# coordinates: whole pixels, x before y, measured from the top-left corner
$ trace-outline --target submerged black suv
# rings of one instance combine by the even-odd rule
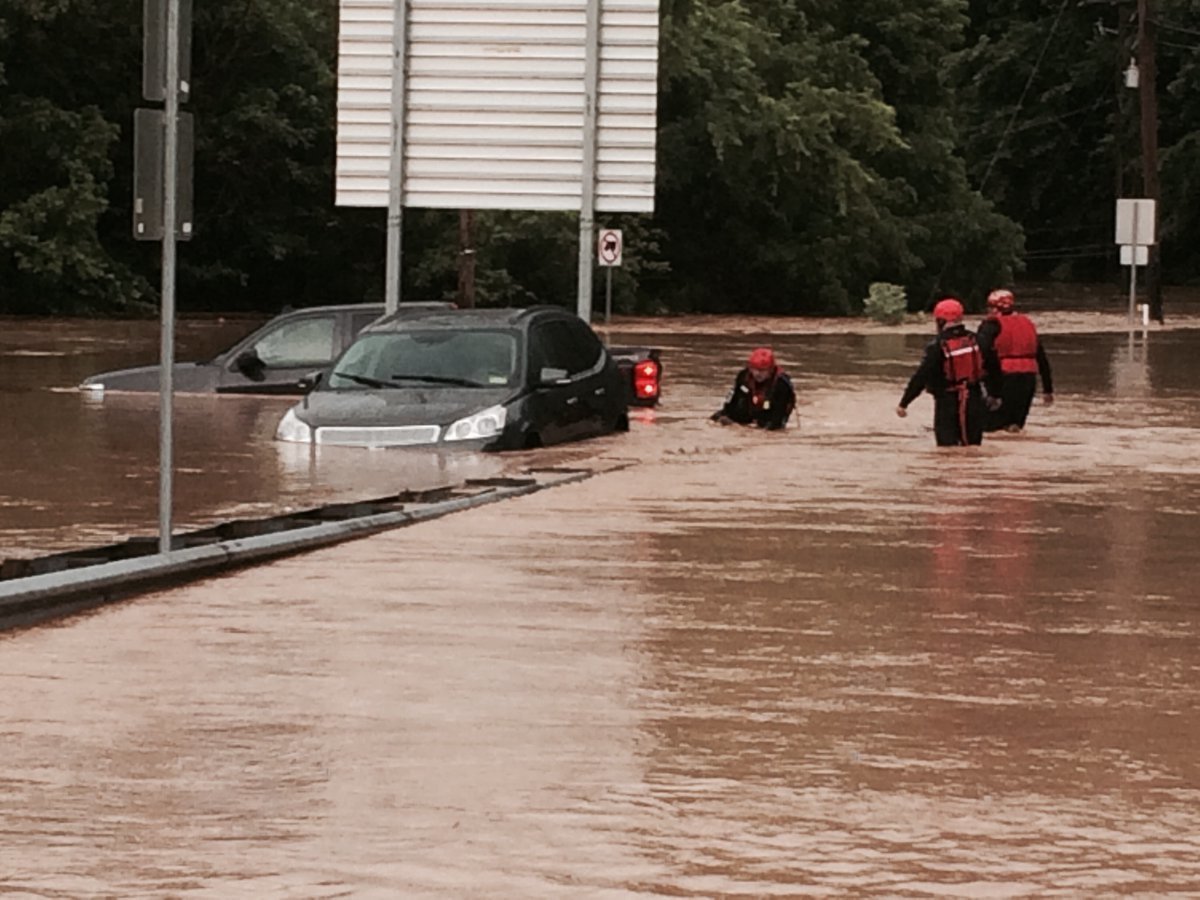
[[[584,320],[558,307],[543,306],[523,309],[495,309],[402,311],[368,326],[300,402],[288,411],[277,428],[276,439],[293,442],[371,447],[405,446],[499,450],[529,448],[596,436],[628,428],[629,372],[623,369]]]

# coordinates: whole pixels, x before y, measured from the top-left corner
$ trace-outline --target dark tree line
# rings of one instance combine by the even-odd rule
[[[1133,3],[1086,0],[662,0],[657,211],[653,216],[606,217],[603,224],[626,229],[626,266],[615,274],[618,308],[643,311],[736,310],[791,313],[858,312],[871,281],[903,284],[915,308],[943,291],[973,299],[1019,272],[1091,280],[1114,274],[1113,198],[1140,188],[1136,97],[1119,80],[1131,52]],[[335,208],[332,203],[337,9],[335,0],[216,0],[195,4],[191,111],[196,115],[196,236],[179,254],[180,308],[232,310],[376,299],[383,293],[384,212]],[[132,114],[141,103],[141,0],[0,0],[0,313],[123,313],[152,310],[158,289],[158,245],[131,240]],[[1159,0],[1163,259],[1171,281],[1200,277],[1200,32],[1200,0]],[[577,228],[573,215],[514,212],[477,215],[477,292],[482,303],[574,302]],[[404,237],[406,298],[443,298],[455,290],[459,217],[455,211],[408,210]]]

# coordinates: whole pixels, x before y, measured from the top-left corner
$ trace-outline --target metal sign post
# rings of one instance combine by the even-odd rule
[[[597,240],[597,255],[600,265],[606,268],[605,317],[605,324],[611,320],[612,297],[612,269],[622,264],[623,248],[622,232],[618,229],[600,229]]]
[[[1130,256],[1130,286],[1128,310],[1128,316],[1131,333],[1134,324],[1136,301],[1138,254],[1140,247],[1138,240],[1139,209],[1135,202],[1132,206],[1131,219],[1131,229],[1132,240]]]
[[[612,267],[606,267],[606,274],[605,301],[605,325],[609,324],[611,319],[612,295]]]
[[[1149,248],[1155,244],[1155,201],[1148,199],[1118,199],[1117,204],[1116,227],[1116,243],[1120,246],[1121,264],[1130,266],[1130,282],[1128,312],[1129,324],[1131,331],[1135,325],[1137,280],[1137,267],[1149,263]]]
[[[143,98],[164,103],[163,111],[144,109],[135,110],[134,239],[162,241],[160,366],[159,489],[159,551],[168,554],[172,545],[174,344],[175,340],[177,241],[192,238],[192,176],[193,128],[190,114],[180,114],[180,103],[190,97],[191,0],[144,0]]]
[[[162,295],[160,361],[160,479],[159,550],[163,555],[171,551],[173,484],[173,382],[176,269],[176,238],[178,174],[179,38],[180,31],[179,0],[168,0],[167,8],[164,170],[164,226],[162,244]]]

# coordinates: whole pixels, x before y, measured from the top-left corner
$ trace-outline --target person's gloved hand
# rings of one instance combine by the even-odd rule
[[[897,406],[895,411],[897,416],[904,419],[907,415],[907,411],[905,407],[901,406]]]

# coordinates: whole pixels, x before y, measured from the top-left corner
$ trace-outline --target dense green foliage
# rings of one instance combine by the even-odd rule
[[[944,291],[973,300],[1019,271],[1091,278],[1112,272],[1111,222],[1114,196],[1139,189],[1136,93],[1119,86],[1119,73],[1129,59],[1131,5],[1066,0],[662,0],[657,213],[603,219],[626,230],[626,265],[613,274],[618,309],[859,313],[872,282],[902,284],[914,309]],[[338,209],[332,205],[337,2],[213,0],[195,5],[192,113],[196,115],[195,239],[179,248],[179,296],[181,309],[251,309],[380,298],[383,287],[383,211]],[[131,240],[132,114],[141,103],[141,0],[0,0],[0,313],[123,313],[152,308],[157,293],[159,245]],[[1159,0],[1164,258],[1169,279],[1200,277],[1200,206],[1189,201],[1200,186],[1200,0]],[[477,215],[477,291],[481,303],[574,302],[578,231],[575,215],[514,212]],[[459,218],[455,211],[407,210],[404,239],[405,297],[441,298],[455,291]]]
[[[1024,226],[1028,272],[1062,278],[1098,279],[1117,272],[1113,244],[1114,198],[1142,195],[1138,92],[1125,86],[1122,73],[1132,60],[1136,38],[1136,4],[1129,2],[1096,3],[1079,0],[972,0],[968,48],[956,59],[965,154],[973,180],[1001,211]],[[1200,215],[1195,202],[1200,183],[1200,8],[1198,0],[1156,0],[1161,195],[1161,235],[1166,276],[1180,282],[1200,275]]]

